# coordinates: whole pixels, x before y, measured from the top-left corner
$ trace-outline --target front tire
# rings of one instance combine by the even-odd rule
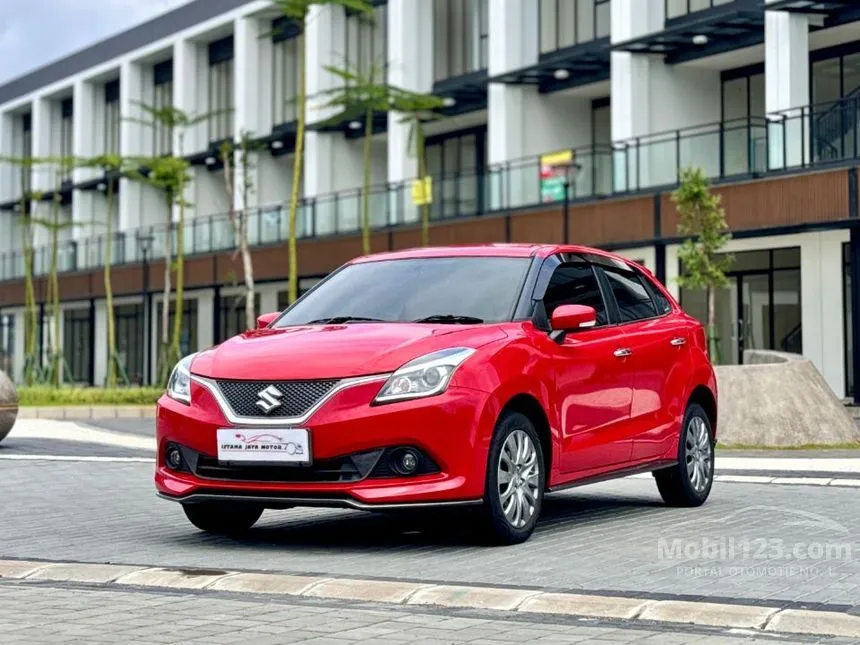
[[[506,545],[522,543],[532,535],[540,514],[546,481],[544,461],[539,437],[530,419],[523,414],[509,412],[502,415],[496,427],[490,447],[488,462],[486,488],[483,506],[484,535],[492,544]]]
[[[698,403],[690,403],[687,408],[681,428],[678,450],[678,463],[670,468],[653,472],[661,496],[667,505],[675,507],[696,507],[702,505],[707,499],[712,488],[714,473],[714,442],[710,419],[704,409]]]
[[[183,504],[183,509],[188,519],[194,526],[203,531],[214,534],[236,536],[247,532],[259,519],[264,509],[260,506],[253,504],[243,504],[224,502],[202,502],[196,503]]]

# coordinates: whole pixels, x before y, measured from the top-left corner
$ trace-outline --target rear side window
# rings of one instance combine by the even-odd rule
[[[650,292],[643,283],[642,278],[636,272],[615,267],[603,266],[602,269],[606,277],[617,304],[621,323],[656,317],[658,313]]]
[[[608,321],[607,313],[594,270],[589,264],[582,262],[561,264],[555,269],[548,286],[543,300],[547,315],[551,317],[554,310],[561,305],[583,305],[593,307],[597,313],[597,325],[605,325]]]

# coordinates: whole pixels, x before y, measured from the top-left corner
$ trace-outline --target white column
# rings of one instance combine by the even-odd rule
[[[206,94],[198,94],[198,58],[200,58],[200,48],[194,41],[180,40],[174,44],[173,59],[173,73],[174,83],[173,87],[174,107],[193,117],[206,111]],[[174,148],[178,153],[180,142],[180,136],[184,134],[183,151],[185,155],[200,151],[206,147],[206,128],[204,123],[188,129],[183,133],[181,129],[176,129],[174,133]]]
[[[73,94],[74,113],[73,118],[73,155],[77,158],[87,158],[95,155],[95,93],[93,84],[83,80],[77,80],[74,85]],[[73,240],[81,240],[88,238],[94,234],[95,228],[91,225],[83,223],[92,221],[94,207],[91,193],[77,190],[73,194],[72,209],[73,222],[81,223],[72,229]],[[92,179],[98,175],[93,169],[75,168],[72,181],[76,184]],[[78,257],[79,267],[85,266],[84,249],[79,246]]]
[[[25,314],[23,309],[15,312],[13,316],[15,332],[14,349],[14,358],[13,373],[12,377],[14,381],[19,382],[23,380],[24,374],[25,344],[25,338],[26,334],[25,325]]]
[[[765,60],[766,110],[771,122],[769,128],[770,152],[770,168],[779,168],[797,166],[809,160],[809,116],[800,109],[810,103],[809,66],[809,21],[806,15],[792,12],[767,10],[765,16]]]
[[[95,344],[92,350],[94,353],[94,382],[96,386],[100,386],[104,384],[107,373],[108,347],[107,344],[107,318],[105,300],[96,301],[95,308],[95,319],[94,323],[95,327]]]
[[[260,121],[260,110],[262,81],[271,77],[263,77],[260,72],[261,37],[266,33],[258,19],[254,17],[239,18],[234,21],[234,91],[235,95],[234,128],[236,142],[240,140],[244,131],[253,137],[263,134]],[[234,206],[238,209],[245,209],[243,190],[244,179],[238,151],[235,156],[236,170],[234,180],[235,190]],[[259,204],[258,196],[259,188],[255,187],[248,195],[248,208]],[[254,175],[253,168],[259,167],[259,157],[264,155],[256,152],[249,155],[252,168],[249,173]],[[256,184],[252,176],[251,183]]]
[[[32,102],[31,143],[32,154],[34,158],[44,158],[52,155],[51,144],[52,135],[51,100],[42,97],[38,97]],[[34,192],[47,192],[56,188],[56,175],[52,164],[39,164],[32,167],[31,180],[31,187]],[[42,264],[42,260],[46,259],[47,255],[39,252],[39,247],[44,247],[49,243],[50,233],[44,226],[35,225],[33,232],[33,245],[37,250],[35,259],[37,275],[47,273],[47,266]],[[32,205],[34,217],[38,219],[49,219],[51,210],[51,203],[44,201],[34,201]]]
[[[153,137],[152,129],[134,120],[147,118],[138,105],[144,101],[144,85],[145,75],[141,65],[126,60],[120,67],[120,113],[123,117],[120,127],[120,149],[123,157],[141,157],[151,154]],[[118,226],[120,231],[129,232],[141,226],[142,222],[141,204],[143,187],[140,182],[121,178],[118,205]],[[127,257],[134,257],[136,245],[133,240],[127,244]],[[147,79],[151,83],[151,67]]]
[[[805,235],[801,244],[801,277],[802,337],[803,355],[814,363],[837,396],[843,396],[845,392],[844,361],[844,310],[842,280],[842,244],[845,234],[840,230]]]
[[[429,94],[433,90],[434,60],[433,2],[416,2],[412,0],[389,0],[387,13],[388,53],[388,76],[390,85],[414,92]],[[402,184],[418,176],[418,165],[413,141],[412,150],[409,144],[411,127],[402,113],[390,112],[388,116],[388,183],[393,184]],[[418,219],[418,212],[411,202],[411,189],[408,184],[398,191],[393,191],[389,197],[391,204],[389,211],[390,224],[398,220],[413,221]]]
[[[210,289],[195,293],[197,301],[197,320],[198,328],[197,332],[198,344],[197,351],[203,350],[212,346],[214,342],[212,321],[216,313],[214,310],[214,292]]]
[[[326,197],[315,202],[316,217],[315,230],[317,234],[331,233],[337,230],[356,229],[358,224],[359,202],[357,197],[339,199],[336,203],[329,197],[332,192],[361,186],[363,162],[360,145],[354,145],[340,132],[329,133],[309,131],[306,136],[304,194],[310,197]],[[324,69],[325,66],[342,66],[345,58],[345,15],[343,7],[333,4],[321,5],[315,4],[310,7],[305,35],[306,39],[306,71],[308,100],[307,119],[309,124],[319,123],[337,114],[335,110],[321,107],[329,100],[322,93],[337,86],[339,81]]]

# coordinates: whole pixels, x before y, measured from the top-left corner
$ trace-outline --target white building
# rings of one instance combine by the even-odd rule
[[[278,17],[267,0],[197,0],[0,87],[0,157],[120,154],[129,157],[181,152],[194,163],[186,239],[187,256],[200,259],[189,277],[184,350],[202,348],[242,329],[236,303],[241,274],[229,277],[216,258],[233,247],[224,215],[229,205],[217,148],[223,140],[249,131],[260,143],[248,205],[237,194],[235,206],[254,208],[251,236],[260,249],[283,245],[287,224],[283,206],[292,189],[298,40],[305,37],[307,88],[311,96],[300,222],[303,237],[317,240],[302,259],[327,252],[358,229],[364,123],[336,119],[319,94],[338,85],[325,66],[380,67],[391,84],[444,97],[447,106],[428,127],[427,165],[434,178],[433,218],[443,223],[473,221],[472,228],[439,226],[436,241],[560,240],[560,206],[541,195],[539,155],[563,149],[575,150],[569,240],[610,247],[644,262],[677,293],[677,239],[667,197],[683,166],[700,165],[721,186],[734,232],[732,287],[720,295],[720,331],[724,362],[738,362],[746,348],[799,350],[815,362],[839,396],[853,392],[852,272],[860,262],[860,238],[854,239],[857,198],[856,164],[860,70],[860,9],[855,2],[793,0],[376,0],[373,22],[331,5],[313,7],[305,35]],[[67,177],[40,166],[27,173],[7,163],[0,166],[0,353],[19,377],[23,364],[22,258],[19,225],[22,193],[40,191],[42,199],[23,206],[47,214],[54,194],[61,196],[61,217],[75,224],[62,232],[63,345],[75,380],[99,383],[105,374],[104,302],[98,291],[110,178],[92,169],[77,169]],[[119,206],[115,214],[118,341],[130,375],[138,381],[154,371],[159,270],[143,286],[143,241],[153,237],[147,261],[159,260],[171,214],[158,191],[130,178],[114,182]],[[381,114],[374,120],[371,163],[373,226],[397,237],[418,218],[409,193],[418,165],[409,148],[409,127],[398,114]],[[260,255],[260,310],[284,306],[286,257]],[[190,115],[219,114],[181,132],[143,126],[141,105],[174,105]],[[36,232],[36,274],[47,272],[47,231]],[[702,313],[702,294],[679,294],[689,311]],[[300,267],[305,288],[325,271]],[[788,196],[813,195],[811,205]]]

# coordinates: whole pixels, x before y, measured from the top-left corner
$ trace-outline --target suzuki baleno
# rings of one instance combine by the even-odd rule
[[[182,360],[174,370],[157,412],[158,455],[155,482],[159,496],[181,503],[190,522],[204,531],[235,534],[251,528],[266,507],[331,506],[376,510],[473,506],[473,519],[493,542],[510,544],[526,540],[535,528],[545,494],[565,487],[637,472],[653,472],[660,495],[671,506],[698,506],[707,499],[713,482],[717,392],[702,325],[684,312],[647,269],[611,254],[577,246],[490,245],[412,250],[358,258],[335,271],[284,312],[260,316],[258,328]]]

